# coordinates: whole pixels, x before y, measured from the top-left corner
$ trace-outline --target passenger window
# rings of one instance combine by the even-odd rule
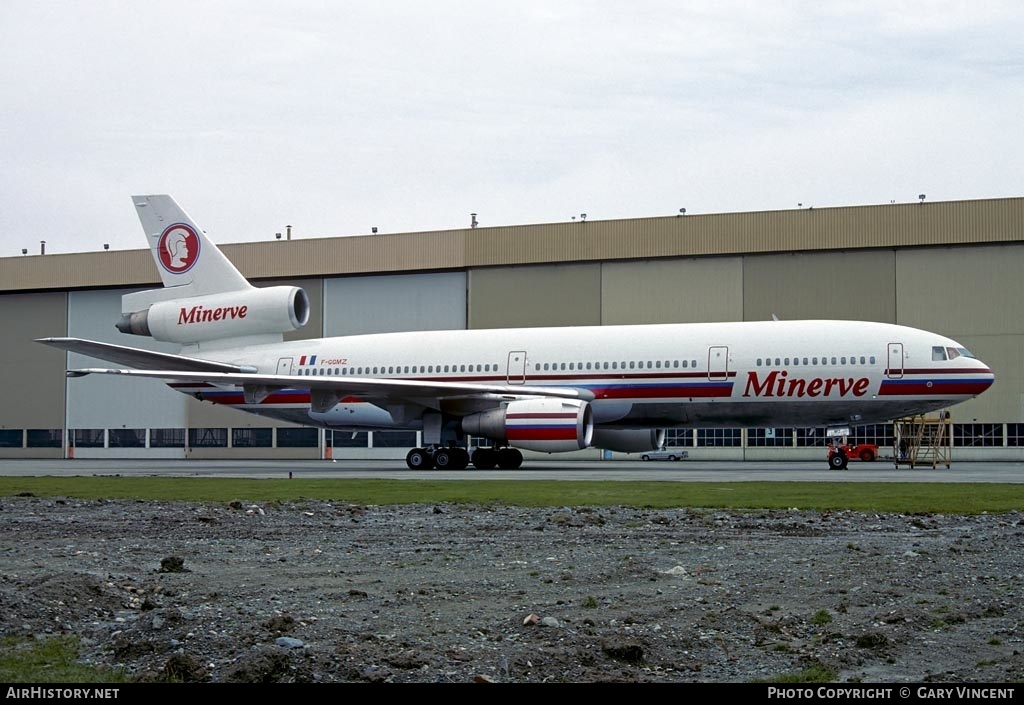
[[[870,356],[869,359],[869,363],[873,365],[876,361],[876,359],[874,356]]]

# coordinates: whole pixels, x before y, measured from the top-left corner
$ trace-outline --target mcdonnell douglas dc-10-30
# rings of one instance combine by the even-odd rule
[[[880,422],[941,409],[983,393],[995,380],[992,371],[955,340],[914,328],[884,323],[814,320],[431,331],[357,335],[284,342],[282,334],[307,324],[311,302],[303,289],[289,286],[254,288],[169,195],[132,197],[164,287],[123,295],[119,331],[181,345],[179,355],[75,338],[44,338],[40,342],[130,368],[69,369],[68,375],[106,374],[160,379],[195,398],[294,423],[348,431],[408,429],[422,431],[422,447],[407,452],[409,468],[517,468],[524,461],[520,449],[552,453],[594,448],[640,453],[661,447],[665,428],[687,427],[845,426]],[[469,436],[488,440],[471,451],[459,444]]]

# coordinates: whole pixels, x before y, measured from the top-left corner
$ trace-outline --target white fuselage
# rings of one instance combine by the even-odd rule
[[[260,373],[297,376],[296,389],[279,389],[257,403],[247,403],[241,389],[179,382],[172,386],[199,398],[287,421],[344,429],[421,428],[423,409],[410,404],[371,403],[358,396],[347,397],[325,412],[311,411],[310,391],[300,386],[310,376],[541,386],[584,389],[591,393],[594,426],[612,428],[824,426],[880,422],[942,408],[976,396],[993,384],[992,370],[951,339],[909,327],[856,321],[750,322],[407,332],[303,340],[212,352],[209,358],[256,367]],[[452,398],[441,401],[441,412],[458,417],[478,410],[481,400]]]

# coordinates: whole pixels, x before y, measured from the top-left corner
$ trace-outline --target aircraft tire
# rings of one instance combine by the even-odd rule
[[[523,458],[521,452],[514,448],[503,448],[497,451],[498,459],[498,466],[502,469],[517,469],[522,466]]]
[[[413,470],[424,470],[434,468],[434,459],[429,452],[421,448],[413,448],[408,453],[406,457],[406,462],[408,467]]]
[[[471,460],[472,464],[478,469],[486,470],[493,469],[497,466],[498,462],[497,452],[492,448],[476,448],[473,453]]]
[[[434,454],[434,466],[438,469],[443,470],[452,469],[455,462],[454,453],[447,449],[439,449]]]

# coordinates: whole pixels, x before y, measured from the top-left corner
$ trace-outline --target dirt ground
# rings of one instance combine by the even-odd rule
[[[535,509],[464,505],[356,506],[330,502],[199,504],[13,497],[0,499],[0,632],[31,637],[70,633],[80,637],[84,662],[125,669],[132,678],[236,682],[302,681],[495,682],[748,682],[824,667],[840,682],[1015,682],[1024,678],[1024,550],[1021,516],[880,515],[840,512],[601,508]]]

